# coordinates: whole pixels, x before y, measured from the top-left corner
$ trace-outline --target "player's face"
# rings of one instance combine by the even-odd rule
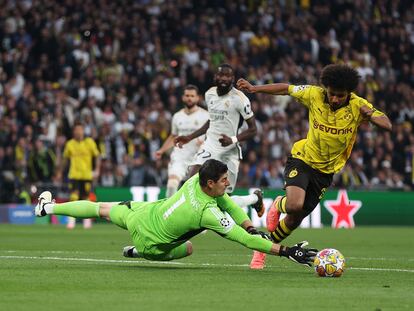
[[[328,101],[330,106],[334,109],[337,107],[341,106],[347,102],[349,94],[347,91],[340,90],[336,90],[330,87],[329,87],[326,89]]]
[[[84,137],[84,131],[82,126],[78,125],[76,126],[75,127],[73,131],[73,135],[76,140],[82,140]]]
[[[217,182],[211,181],[210,185],[211,191],[213,197],[219,197],[223,195],[224,195],[225,192],[230,183],[228,179],[228,173],[226,172],[221,176]]]
[[[225,93],[222,91],[226,91],[226,93],[229,91],[234,81],[234,74],[232,69],[225,67],[220,67],[215,75],[215,83],[218,89],[219,89],[219,93]]]
[[[196,91],[197,90],[185,90],[183,96],[182,95],[182,100],[186,107],[189,109],[195,106],[199,101],[199,97]]]

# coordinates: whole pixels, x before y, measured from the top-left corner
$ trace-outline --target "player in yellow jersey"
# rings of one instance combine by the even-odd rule
[[[91,137],[84,138],[84,130],[82,124],[76,123],[73,129],[73,138],[68,141],[65,146],[63,156],[63,167],[66,167],[68,160],[70,161],[69,174],[70,201],[74,201],[88,199],[91,191],[93,178],[99,176],[100,161],[99,152],[96,143]],[[67,228],[72,230],[75,226],[76,222],[75,218],[70,217],[68,221]],[[83,222],[84,228],[90,228],[92,224],[91,219],[84,219]],[[95,170],[93,170],[93,160],[96,159],[95,166]]]
[[[392,127],[391,122],[385,114],[377,110],[365,99],[360,97],[353,92],[357,88],[360,78],[357,71],[345,65],[331,64],[323,68],[320,78],[320,86],[303,85],[297,86],[284,83],[279,83],[254,86],[244,79],[237,80],[237,88],[250,93],[265,93],[273,95],[289,95],[295,98],[309,110],[309,130],[306,138],[295,142],[287,161],[284,174],[286,195],[277,197],[268,212],[266,224],[274,241],[278,243],[290,235],[292,231],[298,227],[306,216],[310,214],[320,201],[332,181],[333,174],[340,171],[344,166],[351,153],[357,134],[357,129],[362,122],[367,121],[383,129],[391,131]],[[252,269],[263,269],[266,254],[255,252],[251,264]],[[280,213],[287,213],[286,217],[279,222]]]

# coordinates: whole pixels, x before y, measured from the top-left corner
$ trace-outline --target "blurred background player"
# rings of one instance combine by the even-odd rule
[[[68,160],[70,161],[69,171],[68,175],[69,181],[70,201],[87,200],[91,192],[93,179],[99,177],[100,161],[99,152],[96,143],[92,138],[84,137],[84,129],[82,123],[75,123],[73,130],[73,138],[66,143],[63,154],[63,168],[66,168]],[[76,219],[72,217],[68,217],[67,229],[72,229],[75,227]],[[84,228],[90,228],[92,225],[92,219],[84,219],[83,224]],[[95,165],[95,170],[92,169]]]
[[[263,251],[273,255],[283,256],[297,263],[310,266],[318,250],[304,248],[308,243],[304,241],[291,247],[287,247],[273,243],[268,235],[256,229],[247,215],[225,192],[229,185],[227,165],[219,161],[212,159],[203,164],[199,173],[187,180],[177,193],[170,198],[152,202],[138,202],[134,201],[116,202],[101,202],[79,201],[56,204],[52,201],[51,191],[44,191],[39,197],[38,203],[35,208],[35,215],[39,217],[50,215],[67,215],[84,218],[91,217],[100,217],[105,218],[122,228],[129,231],[135,245],[124,247],[123,253],[125,257],[133,257],[159,261],[166,261],[186,257],[192,254],[193,250],[192,244],[189,240],[206,229],[213,230],[221,236],[249,248]],[[232,216],[236,223],[229,221],[224,212]]]
[[[168,197],[172,196],[177,190],[181,182],[186,175],[188,168],[192,161],[197,151],[204,140],[204,138],[200,137],[193,140],[181,148],[174,147],[174,140],[177,136],[188,135],[192,133],[208,121],[209,115],[206,110],[198,106],[199,100],[199,91],[197,87],[193,85],[187,85],[184,90],[182,100],[184,104],[184,108],[174,114],[172,120],[171,133],[165,141],[160,149],[156,151],[155,155],[156,159],[161,159],[162,155],[173,147],[173,151],[170,156],[170,160],[168,168],[168,177],[166,195]]]
[[[303,219],[313,211],[332,182],[333,175],[342,169],[350,155],[357,135],[358,128],[362,122],[368,121],[380,128],[391,131],[392,127],[391,122],[385,114],[377,110],[365,99],[356,95],[354,91],[358,85],[360,77],[356,70],[345,65],[334,64],[326,66],[322,71],[320,78],[320,86],[304,85],[297,86],[284,83],[279,83],[254,86],[244,79],[240,79],[237,83],[238,89],[253,93],[265,93],[275,95],[289,95],[295,98],[309,110],[309,129],[306,139],[299,140],[293,146],[287,161],[284,174],[286,195],[277,197],[273,203],[267,215],[267,227],[271,234],[273,240],[278,243],[290,235],[292,231],[300,225]],[[251,268],[260,269],[264,267],[265,255],[255,251],[251,264]],[[286,217],[279,221],[280,213],[287,213]]]
[[[242,159],[242,153],[239,142],[248,140],[254,137],[257,131],[254,114],[251,108],[250,100],[240,91],[233,87],[234,79],[234,72],[232,67],[228,64],[223,64],[218,67],[214,77],[215,86],[210,88],[205,94],[205,100],[209,114],[209,120],[200,128],[190,134],[176,137],[175,142],[180,148],[194,139],[206,133],[206,139],[197,153],[193,162],[189,169],[189,176],[194,175],[205,161],[212,159],[219,160],[227,164],[229,171],[229,186],[226,191],[232,193],[236,184],[239,167],[240,159]],[[247,206],[251,205],[257,212],[260,218],[264,214],[263,195],[261,190],[256,190],[254,193],[246,196],[232,196],[232,199],[240,206]],[[239,129],[245,120],[248,128],[244,131],[238,134]]]

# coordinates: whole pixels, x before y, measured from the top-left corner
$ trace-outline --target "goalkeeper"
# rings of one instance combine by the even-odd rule
[[[192,243],[188,240],[206,229],[212,230],[225,238],[239,243],[251,249],[270,254],[286,257],[298,263],[310,266],[317,250],[304,248],[308,244],[304,242],[288,247],[273,243],[265,233],[256,230],[245,212],[224,192],[229,185],[227,165],[217,160],[208,160],[201,167],[199,173],[195,175],[184,184],[179,191],[169,198],[152,202],[105,202],[75,201],[59,204],[53,202],[51,192],[45,191],[39,197],[39,201],[35,208],[35,214],[40,217],[51,214],[85,218],[98,217],[105,218],[124,229],[130,232],[134,246],[128,246],[124,248],[124,256],[129,257],[144,258],[149,260],[166,261],[182,258],[192,254]],[[235,223],[231,221],[224,215],[225,211],[234,219]]]

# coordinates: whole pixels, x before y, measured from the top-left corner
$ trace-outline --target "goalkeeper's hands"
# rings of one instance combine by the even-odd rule
[[[262,231],[257,230],[255,227],[251,226],[246,229],[246,230],[249,234],[253,235],[257,235],[265,239],[270,241],[272,240],[270,236],[266,233]]]
[[[311,267],[318,250],[313,248],[304,248],[308,245],[308,241],[303,241],[301,242],[296,244],[291,247],[283,246],[281,244],[281,247],[279,252],[279,256],[287,257],[289,259],[297,263]]]

